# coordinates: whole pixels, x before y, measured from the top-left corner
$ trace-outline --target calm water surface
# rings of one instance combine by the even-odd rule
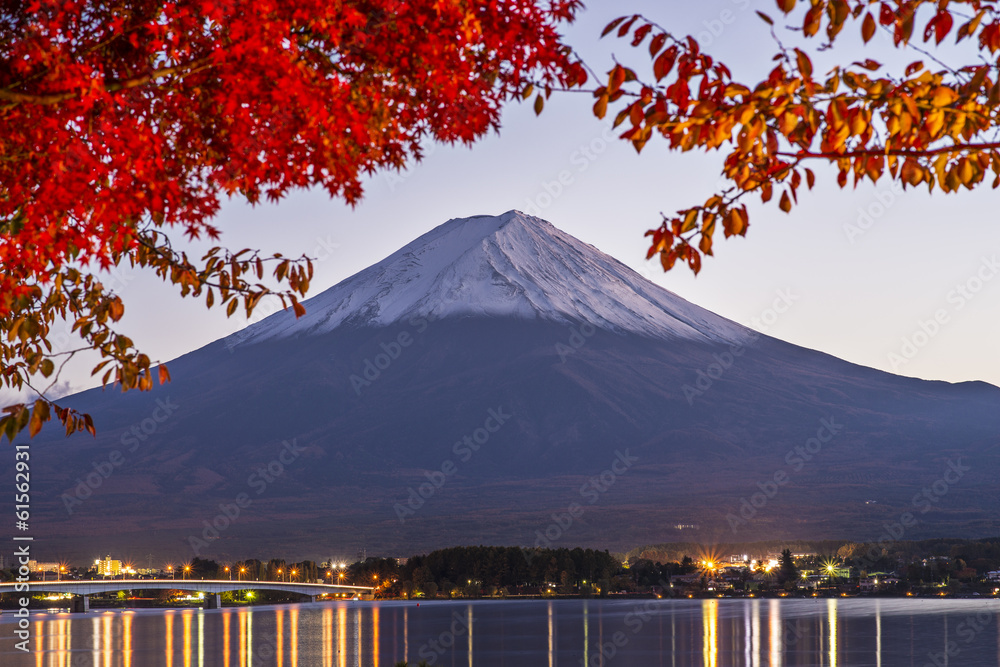
[[[41,613],[30,616],[32,654],[24,654],[14,649],[16,621],[9,611],[0,616],[0,666],[173,667],[251,667],[273,665],[301,667],[392,667],[401,660],[451,666],[496,667],[640,665],[720,667],[734,665],[779,667],[804,665],[843,666],[1000,666],[1000,600],[868,599],[747,600],[593,600],[433,602],[335,602],[206,611],[178,610],[93,611],[87,614]]]

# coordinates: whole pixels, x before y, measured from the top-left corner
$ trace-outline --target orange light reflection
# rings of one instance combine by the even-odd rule
[[[172,667],[173,663],[173,627],[174,615],[172,611],[168,611],[164,616],[165,622],[165,638],[166,642],[165,647],[165,661],[166,667]]]
[[[289,652],[290,650],[290,663],[291,667],[297,667],[298,663],[298,620],[299,610],[296,608],[292,608],[289,613],[290,629]]]
[[[184,657],[183,655],[184,667],[191,667],[192,645],[191,647],[192,617],[191,612],[185,611],[182,616]]]

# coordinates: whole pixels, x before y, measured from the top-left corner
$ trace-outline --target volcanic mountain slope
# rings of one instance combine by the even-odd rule
[[[283,312],[171,362],[172,383],[146,394],[91,390],[65,401],[94,415],[99,437],[62,439],[50,428],[32,442],[33,525],[39,558],[90,558],[110,551],[143,560],[149,551],[170,558],[352,555],[363,546],[371,553],[406,555],[439,546],[476,543],[579,545],[624,549],[642,543],[697,540],[726,542],[779,538],[876,538],[907,510],[918,517],[906,537],[991,535],[996,532],[1000,389],[979,382],[952,384],[896,377],[763,336],[687,302],[544,221],[514,212],[448,221],[377,264],[305,302],[309,313],[298,320]]]

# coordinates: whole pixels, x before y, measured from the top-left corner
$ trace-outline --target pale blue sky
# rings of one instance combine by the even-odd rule
[[[354,210],[320,192],[298,192],[279,203],[251,209],[238,201],[226,206],[219,218],[226,245],[317,257],[313,295],[375,262],[449,218],[519,209],[539,216],[613,256],[686,299],[733,320],[752,326],[783,290],[795,298],[791,307],[762,331],[792,343],[820,350],[853,362],[916,377],[954,381],[978,379],[1000,385],[1000,278],[988,262],[1000,252],[1000,229],[993,218],[998,194],[989,189],[957,195],[927,194],[926,189],[894,193],[888,183],[840,191],[833,170],[816,164],[819,185],[788,216],[773,206],[754,206],[748,238],[716,242],[716,259],[708,259],[697,279],[683,268],[664,275],[655,262],[646,264],[644,232],[659,220],[659,214],[703,202],[716,189],[722,154],[675,154],[653,139],[640,157],[591,114],[588,95],[554,95],[538,119],[529,104],[509,106],[500,131],[469,148],[438,146],[404,174],[379,174],[368,181],[366,199]],[[769,70],[774,49],[766,27],[753,10],[779,15],[772,1],[712,0],[703,2],[593,2],[569,31],[569,39],[598,71],[607,71],[611,52],[629,59],[647,51],[634,51],[625,41],[596,39],[605,23],[619,14],[639,10],[679,34],[698,34],[705,50],[729,64],[736,78],[756,80]],[[227,320],[221,310],[206,311],[202,301],[180,299],[172,287],[127,271],[119,282],[128,310],[122,326],[151,357],[165,361],[231,333],[246,323],[238,316]],[[829,55],[887,59],[885,41],[877,37],[863,56],[853,39]],[[914,358],[893,364],[890,354],[902,354],[904,336],[919,345]],[[920,323],[936,316],[942,321],[932,336],[922,336]],[[86,370],[80,369],[67,376],[75,389],[88,383]],[[868,230],[857,226],[862,211],[872,213]],[[563,171],[561,191],[550,197]],[[907,53],[904,63],[920,56]]]

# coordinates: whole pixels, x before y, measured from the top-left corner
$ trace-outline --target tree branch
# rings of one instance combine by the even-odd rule
[[[155,70],[145,75],[129,79],[108,81],[105,87],[106,92],[112,93],[137,87],[144,85],[155,79],[177,74],[188,75],[212,65],[210,57],[205,57],[189,63]],[[82,96],[85,91],[79,90],[37,95],[17,92],[0,88],[0,100],[21,104],[51,105],[61,103]]]
[[[980,144],[956,144],[930,149],[894,149],[876,148],[847,151],[840,153],[833,152],[821,153],[808,151],[792,152],[776,152],[777,156],[802,159],[806,158],[837,159],[859,157],[884,156],[915,157],[926,157],[948,153],[958,153],[968,151],[973,152],[985,150],[993,150],[1000,149],[1000,141]]]

